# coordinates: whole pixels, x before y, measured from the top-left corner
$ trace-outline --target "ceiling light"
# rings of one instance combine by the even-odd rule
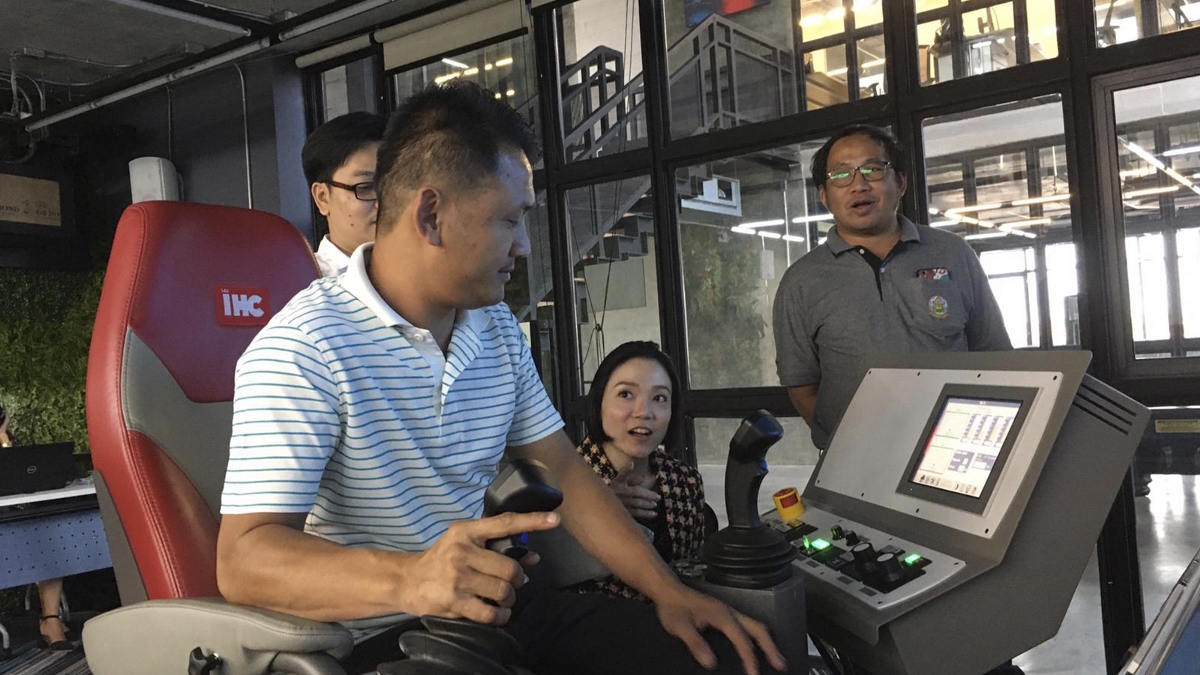
[[[771,227],[784,225],[786,221],[782,219],[770,220],[740,223],[737,227],[745,229],[751,229],[759,227]]]
[[[1179,190],[1181,186],[1170,186],[1166,187],[1154,188],[1130,191],[1123,194],[1123,198],[1132,198],[1156,195],[1174,192]]]
[[[1194,146],[1189,146],[1171,149],[1163,153],[1163,157],[1168,157],[1194,153],[1200,153],[1200,145],[1192,145]]]
[[[792,222],[798,224],[806,222],[816,222],[824,220],[833,220],[833,214],[818,214],[814,216],[805,216],[793,217]]]
[[[997,238],[1008,236],[1007,232],[994,231],[993,232],[989,232],[967,235],[962,238],[965,240],[973,240]]]
[[[1011,202],[1011,206],[1021,206],[1037,204],[1043,204],[1053,202],[1068,201],[1071,195],[1070,194],[1054,195],[1016,200]]]
[[[928,209],[928,213],[932,215],[936,215],[940,213],[939,209],[935,207],[929,207]]]
[[[1050,225],[1053,221],[1049,218],[1038,218],[1034,219],[1007,222],[1000,225],[1001,228],[1012,227],[1024,227],[1042,225]]]
[[[788,234],[783,235],[783,240],[793,242],[802,243],[805,241],[804,237],[797,236]]]
[[[949,219],[951,220],[943,220],[930,223],[930,226],[936,228],[947,227],[959,224],[961,222],[958,220]]]
[[[436,77],[434,78],[435,83],[439,85],[451,80],[455,79],[459,77],[461,73],[459,71],[451,73]]]
[[[757,231],[754,233],[761,237],[773,239],[781,239],[783,235],[778,233],[771,232],[765,231]]]
[[[486,63],[484,67],[485,72],[486,71],[491,71],[494,67],[495,66],[491,63]]]
[[[822,14],[812,14],[801,19],[800,24],[801,28],[812,28],[825,22],[825,16]]]
[[[442,62],[446,64],[457,68],[464,69],[468,68],[468,65],[448,58],[443,58]]]
[[[477,67],[473,67],[463,71],[463,76],[472,76],[478,74],[479,70]]]
[[[249,29],[226,22],[212,19],[185,11],[174,9],[143,0],[108,0],[113,3],[170,18],[176,19],[194,24],[245,36],[250,36],[251,32]]]
[[[505,57],[507,58],[497,60],[494,64],[498,67],[502,67],[512,65],[514,60],[512,57]]]
[[[825,18],[829,20],[839,20],[845,18],[845,11],[844,7],[839,7],[832,10],[825,14]]]
[[[975,212],[993,210],[1003,207],[1003,203],[989,203],[970,206],[958,207],[946,210],[946,215],[951,215],[970,212]]]
[[[1154,174],[1156,170],[1154,167],[1141,167],[1141,168],[1125,170],[1119,172],[1120,178],[1124,179],[1137,178],[1149,176]]]
[[[515,92],[516,93],[514,89],[509,89],[505,92],[506,96],[511,97],[515,96]]]

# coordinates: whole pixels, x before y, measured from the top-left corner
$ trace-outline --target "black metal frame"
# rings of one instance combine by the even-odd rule
[[[1181,359],[1172,360],[1169,373],[1152,370],[1160,364],[1129,363],[1126,351],[1132,348],[1122,337],[1128,321],[1126,288],[1122,287],[1123,245],[1111,184],[1117,173],[1104,139],[1113,132],[1104,97],[1115,89],[1184,76],[1187,58],[1200,59],[1200,30],[1179,32],[1103,48],[1097,46],[1094,0],[1056,0],[1059,57],[1030,64],[1028,38],[1018,42],[1018,60],[1028,64],[923,87],[919,81],[917,22],[1000,4],[1007,0],[951,0],[950,7],[915,15],[915,0],[883,0],[887,94],[750,125],[672,140],[664,6],[669,0],[638,0],[649,145],[621,153],[573,162],[566,162],[559,82],[559,8],[572,3],[563,0],[533,10],[533,34],[539,87],[552,258],[557,401],[570,426],[578,426],[582,411],[579,340],[569,236],[566,230],[566,190],[640,174],[651,175],[663,347],[678,364],[684,384],[687,439],[694,442],[694,418],[739,418],[761,407],[781,416],[795,416],[791,401],[779,386],[691,391],[675,177],[679,168],[817,138],[849,123],[866,122],[888,125],[910,150],[909,176],[924,174],[923,121],[937,116],[970,111],[1047,94],[1060,94],[1063,106],[1067,171],[1071,181],[1071,239],[1077,244],[1080,297],[1080,341],[1095,354],[1090,372],[1150,405],[1200,402],[1200,364],[1180,372]],[[1128,647],[1141,639],[1145,624],[1136,548],[1132,481],[1125,482],[1099,540],[1101,604],[1108,671],[1116,672]],[[799,107],[805,107],[802,55],[819,44],[802,40],[797,28],[793,41]],[[924,189],[909,189],[900,207],[907,213],[927,214],[928,199]],[[1014,0],[1014,23],[1028,23],[1023,0]],[[862,35],[848,31],[831,40],[855,46]],[[685,459],[696,461],[691,442]],[[797,17],[800,0],[792,0],[793,14]]]

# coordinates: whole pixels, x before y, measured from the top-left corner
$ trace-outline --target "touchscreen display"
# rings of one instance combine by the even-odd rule
[[[919,462],[909,480],[915,483],[978,499],[983,491],[1022,405],[1021,401],[988,399],[948,396],[933,428]]]

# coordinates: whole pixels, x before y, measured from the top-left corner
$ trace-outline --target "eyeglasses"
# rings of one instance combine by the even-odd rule
[[[828,182],[835,187],[849,187],[854,181],[854,175],[856,171],[868,182],[877,182],[884,179],[892,162],[871,161],[856,167],[839,168],[827,173]]]
[[[377,200],[377,192],[375,183],[373,181],[354,184],[346,184],[331,180],[326,182],[331,186],[347,190],[353,192],[358,200],[365,201],[373,201]]]

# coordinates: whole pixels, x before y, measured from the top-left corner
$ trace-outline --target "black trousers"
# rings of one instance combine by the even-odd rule
[[[731,675],[743,673],[742,663],[731,643],[720,633],[709,631],[705,636],[717,657],[718,665],[715,671],[704,670],[681,641],[665,632],[652,605],[596,593],[582,594],[559,591],[519,593],[512,620],[504,628],[522,647],[522,666],[540,675]],[[361,642],[344,662],[347,672],[353,675],[370,672],[380,663],[402,658],[397,641],[402,628],[396,628]],[[765,675],[776,672],[759,655],[759,672]]]

